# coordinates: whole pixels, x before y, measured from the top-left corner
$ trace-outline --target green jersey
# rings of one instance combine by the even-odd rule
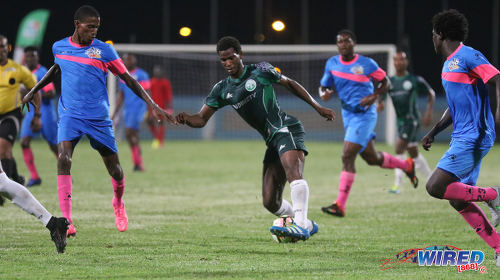
[[[399,122],[403,122],[406,120],[419,120],[419,113],[417,107],[418,94],[423,92],[427,93],[431,88],[427,82],[422,77],[407,73],[409,74],[401,77],[395,76],[390,77],[391,87],[388,93],[391,97],[396,113]]]
[[[281,74],[277,72],[273,66],[265,61],[257,64],[246,65],[241,76],[236,79],[229,77],[219,82],[215,85],[205,101],[205,104],[213,108],[218,109],[230,104],[246,122],[260,133],[267,143],[269,142],[277,131],[283,128],[299,123],[299,120],[281,111],[274,92],[273,83],[278,83],[281,78]]]

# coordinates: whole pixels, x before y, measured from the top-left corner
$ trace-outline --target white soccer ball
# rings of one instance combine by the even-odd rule
[[[294,222],[293,218],[287,215],[283,215],[273,221],[273,226],[284,227],[292,225]],[[278,236],[272,233],[271,234],[271,235],[274,241],[278,243],[294,243],[298,241],[298,239],[290,237],[282,236]]]

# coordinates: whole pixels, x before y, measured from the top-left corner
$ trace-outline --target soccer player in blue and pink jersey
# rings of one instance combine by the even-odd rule
[[[41,90],[42,100],[40,111],[41,111],[41,132],[53,153],[57,156],[57,116],[56,109],[52,101],[56,94],[53,83],[50,83]],[[35,114],[34,109],[30,109],[25,115],[22,123],[20,136],[21,138],[20,144],[21,144],[24,161],[30,173],[30,179],[25,187],[30,187],[40,185],[42,181],[37,171],[34,160],[34,156],[30,146],[30,143],[33,137],[41,133],[39,131],[35,131],[31,124]],[[38,82],[46,74],[47,70],[45,67],[39,64],[39,56],[37,48],[33,47],[28,47],[24,49],[24,61],[29,70],[35,75]]]
[[[58,126],[58,176],[57,181],[60,207],[63,214],[71,223],[67,235],[73,237],[76,233],[73,223],[71,211],[72,191],[71,165],[74,148],[83,135],[87,135],[90,140],[91,146],[99,152],[111,177],[114,194],[112,204],[114,209],[116,226],[119,231],[126,231],[128,224],[128,220],[122,198],[125,186],[123,170],[119,162],[116,143],[109,113],[109,106],[106,82],[108,70],[117,75],[139,96],[141,96],[160,118],[167,118],[170,122],[174,121],[172,117],[153,102],[149,95],[142,87],[129,73],[113,47],[95,38],[100,24],[100,15],[93,7],[85,5],[79,8],[74,14],[74,24],[75,30],[72,36],[63,39],[53,44],[53,54],[55,58],[55,63],[47,73],[25,97],[23,103],[30,102],[36,92],[53,80],[57,75],[61,75],[61,95],[58,108],[59,117]]]
[[[449,148],[438,163],[436,168],[429,179],[426,186],[428,193],[436,198],[449,200],[451,206],[456,209],[475,231],[496,253],[496,265],[500,267],[500,236],[495,229],[500,221],[500,187],[487,188],[475,186],[479,174],[481,161],[493,146],[495,139],[495,122],[491,112],[488,94],[488,85],[496,87],[497,104],[496,109],[496,122],[500,124],[500,72],[478,51],[461,43],[466,39],[468,31],[468,22],[464,15],[455,10],[449,10],[436,14],[433,18],[433,42],[435,51],[446,58],[442,70],[442,85],[445,90],[448,107],[441,119],[422,139],[422,145],[425,150],[429,150],[436,135],[453,123],[452,139]],[[492,213],[492,224],[487,218],[481,209],[474,202],[482,201],[487,203]]]
[[[388,90],[390,82],[385,73],[373,59],[355,53],[356,36],[352,31],[343,29],[337,33],[337,45],[340,55],[334,56],[327,60],[319,91],[320,97],[325,101],[329,100],[332,94],[336,92],[341,100],[342,108],[342,116],[345,130],[344,145],[342,153],[343,168],[340,175],[339,190],[337,200],[331,205],[321,209],[325,213],[344,218],[346,202],[355,178],[355,160],[358,153],[370,165],[376,165],[389,169],[399,168],[403,170],[410,179],[413,186],[417,188],[418,180],[415,175],[413,159],[403,160],[384,152],[376,151],[374,144],[375,135],[374,130],[377,119],[377,112],[374,103],[380,95]],[[372,80],[378,81],[379,85],[375,90]]]
[[[147,110],[147,104],[139,97],[122,81],[120,81],[120,88],[114,112],[111,115],[111,119],[114,120],[122,105],[124,102],[124,108],[123,112],[125,127],[126,138],[129,144],[131,151],[132,159],[134,166],[133,171],[144,171],[143,161],[141,155],[141,151],[139,143],[139,139],[140,125]],[[125,54],[123,57],[124,64],[129,72],[150,95],[151,86],[149,76],[144,69],[137,67],[137,60],[134,54]]]

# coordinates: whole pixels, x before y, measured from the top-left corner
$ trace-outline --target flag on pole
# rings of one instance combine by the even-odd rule
[[[23,51],[24,47],[31,46],[40,47],[42,44],[47,22],[50,15],[50,11],[46,9],[38,9],[32,11],[25,16],[21,22],[20,26],[19,26],[14,54],[14,60],[18,62],[22,61]]]

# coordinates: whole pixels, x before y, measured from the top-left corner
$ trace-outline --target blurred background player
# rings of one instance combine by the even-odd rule
[[[117,75],[139,96],[143,98],[153,109],[159,117],[165,117],[173,121],[172,117],[153,102],[148,94],[136,80],[130,75],[122,61],[112,46],[97,39],[96,35],[100,25],[100,15],[96,9],[88,5],[84,5],[77,9],[74,15],[74,34],[54,43],[52,47],[55,63],[47,73],[23,99],[24,103],[30,102],[37,92],[60,75],[61,79],[61,95],[58,108],[59,117],[58,128],[58,175],[57,179],[59,202],[62,213],[71,223],[66,235],[71,236],[77,235],[72,218],[72,188],[71,167],[74,148],[83,135],[87,135],[93,148],[99,152],[110,175],[114,194],[112,201],[115,217],[115,224],[118,231],[125,231],[128,226],[128,219],[122,197],[124,193],[125,184],[123,171],[119,161],[118,153],[111,120],[109,116],[109,106],[106,79],[108,70]]]
[[[139,138],[140,126],[148,106],[141,97],[137,96],[121,79],[115,109],[111,116],[112,120],[114,120],[123,103],[124,105],[123,114],[125,126],[125,133],[131,152],[132,160],[134,165],[133,170],[136,171],[144,171],[144,167],[139,142]],[[138,82],[149,95],[151,86],[148,74],[141,68],[137,67],[137,60],[134,54],[125,54],[123,57],[123,61],[131,76],[138,81]]]
[[[285,236],[305,240],[318,231],[318,226],[307,218],[309,189],[307,182],[303,178],[303,171],[307,150],[304,144],[304,129],[300,121],[280,110],[273,88],[273,84],[279,84],[314,108],[320,115],[328,120],[333,120],[335,116],[333,111],[318,104],[300,84],[276,71],[274,67],[265,61],[258,64],[244,65],[242,59],[242,52],[240,43],[236,38],[228,36],[220,39],[217,44],[217,51],[221,64],[230,76],[215,85],[205,101],[199,113],[192,115],[183,112],[177,115],[176,119],[179,123],[198,128],[203,127],[217,110],[228,105],[232,106],[245,121],[259,132],[266,142],[267,149],[263,161],[262,195],[265,208],[276,216],[287,215],[294,217],[294,224],[284,227],[274,227],[270,229],[276,236]],[[291,190],[292,205],[282,198],[283,189],[288,180]]]
[[[324,73],[320,83],[319,94],[324,101],[328,101],[335,91],[341,100],[342,108],[342,116],[345,130],[344,145],[342,153],[343,168],[340,175],[339,190],[337,200],[329,206],[321,208],[325,213],[340,217],[345,217],[345,205],[355,177],[355,161],[358,152],[366,163],[392,169],[399,168],[405,171],[415,188],[418,183],[414,169],[414,163],[412,159],[403,160],[384,152],[376,151],[374,143],[375,134],[374,130],[377,119],[376,107],[374,103],[380,95],[388,90],[390,83],[384,71],[370,58],[355,53],[356,37],[352,31],[344,29],[338,32],[336,39],[339,55],[334,56],[327,60]],[[372,78],[379,82],[378,87],[374,90]]]
[[[151,78],[151,96],[155,103],[159,105],[163,109],[164,109],[171,114],[173,114],[173,96],[172,92],[171,83],[164,75],[162,68],[158,65],[155,65],[153,71],[153,78]],[[164,121],[162,119],[159,123],[152,113],[150,108],[148,110],[148,116],[147,121],[153,137],[152,147],[156,149],[161,147],[164,145],[165,125]]]
[[[9,179],[8,176],[15,180],[19,180],[14,160],[12,157],[12,147],[19,128],[19,122],[22,117],[20,107],[19,92],[20,84],[22,84],[29,90],[36,84],[36,77],[25,67],[15,62],[8,58],[9,48],[8,39],[4,36],[0,34],[0,111],[2,112],[0,116],[0,149],[2,157],[0,168],[0,207],[4,202],[3,196],[9,199],[16,205],[28,213],[38,218],[50,231],[51,238],[55,242],[58,252],[63,253],[66,245],[66,233],[69,223],[65,218],[57,218],[51,215],[26,188],[17,182]],[[34,102],[38,105],[36,110],[34,119],[40,119],[40,99],[38,94]],[[6,173],[8,169],[10,174]]]
[[[390,76],[391,86],[388,92],[390,96],[397,115],[398,138],[395,147],[396,157],[404,161],[405,157],[404,153],[406,150],[415,163],[415,168],[423,174],[424,178],[428,179],[431,173],[431,171],[426,160],[423,155],[418,152],[417,134],[420,126],[420,116],[417,103],[420,93],[425,93],[428,97],[426,111],[422,120],[422,124],[426,126],[431,124],[432,118],[432,112],[435,99],[435,92],[425,80],[420,76],[413,75],[407,71],[408,65],[408,59],[405,52],[399,50],[393,58],[394,65],[396,70],[396,76]],[[399,187],[405,175],[401,169],[395,169],[395,181],[394,186],[388,191],[392,193],[400,193]],[[383,94],[379,100],[377,112],[381,112],[384,108],[384,101],[387,95]]]
[[[500,222],[500,187],[486,188],[475,186],[479,173],[482,158],[488,153],[494,144],[495,138],[495,123],[500,123],[500,72],[488,62],[482,53],[462,43],[467,37],[468,31],[468,22],[464,15],[455,10],[447,10],[435,15],[432,20],[433,27],[432,38],[436,53],[443,55],[446,59],[442,68],[442,83],[445,90],[448,107],[441,119],[427,134],[422,140],[422,145],[425,150],[429,150],[436,135],[451,124],[453,125],[452,139],[449,148],[440,160],[427,183],[426,187],[429,194],[436,198],[449,200],[450,205],[457,211],[486,243],[496,251],[496,266],[500,266],[500,236],[495,228]],[[495,121],[490,108],[488,85],[495,87],[497,100],[496,105],[496,117]],[[482,201],[487,203],[492,213],[492,225],[479,206],[473,202]]]
[[[52,152],[57,156],[57,114],[55,110],[55,107],[52,101],[56,94],[53,83],[50,83],[41,90],[40,92],[42,96],[41,109],[41,132],[44,138],[47,142]],[[35,114],[34,109],[30,103],[31,108],[25,115],[21,127],[20,142],[22,149],[24,161],[30,173],[30,179],[26,185],[28,187],[40,185],[42,181],[37,171],[34,160],[34,156],[30,144],[32,138],[40,133],[40,131],[36,132],[32,130],[31,123]],[[47,70],[45,67],[39,64],[39,57],[38,50],[33,47],[28,47],[24,49],[24,62],[27,67],[36,77],[38,81],[46,74]]]
[[[22,185],[25,185],[25,178],[19,175],[17,169],[17,165],[12,153],[12,149],[21,125],[22,116],[20,95],[26,92],[20,92],[21,83],[28,90],[32,88],[36,83],[36,78],[26,67],[19,64],[8,58],[9,50],[8,38],[0,34],[0,160],[4,171],[9,178]],[[30,124],[35,132],[41,129],[41,125],[40,116],[41,118],[40,108],[35,108],[34,115]]]

